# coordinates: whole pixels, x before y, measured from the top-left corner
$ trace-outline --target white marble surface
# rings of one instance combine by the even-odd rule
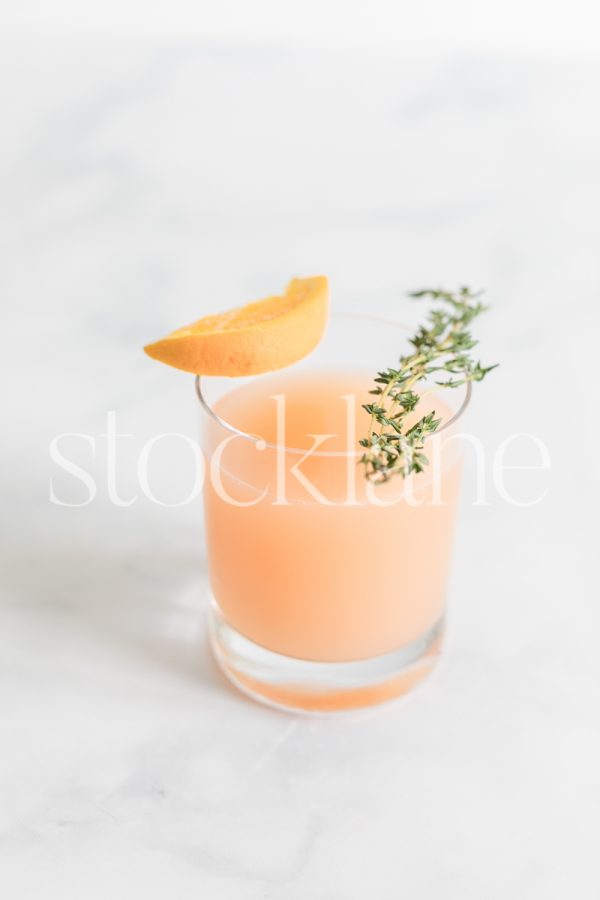
[[[3,896],[25,900],[116,898],[378,900],[559,900],[599,896],[600,713],[597,429],[593,393],[599,315],[600,67],[509,58],[416,57],[182,45],[27,40],[1,46],[1,259],[3,406],[2,468],[2,601],[0,631],[0,876]],[[338,307],[393,309],[402,290],[428,282],[487,284],[494,310],[480,326],[488,357],[503,362],[474,405],[472,424],[491,452],[508,433],[533,430],[551,449],[552,472],[528,476],[520,489],[550,488],[542,504],[516,509],[490,493],[490,506],[473,506],[473,478],[467,478],[451,588],[451,623],[444,661],[433,678],[401,705],[337,720],[298,719],[255,706],[228,689],[207,653],[203,619],[205,574],[200,504],[165,509],[143,498],[135,481],[135,455],[157,429],[196,433],[190,380],[147,361],[139,346],[174,325],[281,286],[292,273],[328,272]],[[68,451],[95,475],[99,493],[88,506],[67,509],[49,503],[49,477],[62,497],[78,503],[86,493],[52,464],[47,445],[59,431],[102,435],[111,408],[121,431],[118,479],[125,506],[112,505],[106,493],[106,441],[98,436],[95,459],[89,445],[74,437]],[[166,501],[183,495],[190,462],[182,449],[167,444],[154,458],[153,485]],[[526,446],[513,459],[527,462]]]

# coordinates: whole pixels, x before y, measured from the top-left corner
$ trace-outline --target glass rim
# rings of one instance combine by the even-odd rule
[[[288,446],[267,441],[259,435],[254,435],[239,429],[218,415],[208,402],[202,390],[202,379],[208,379],[221,376],[209,376],[195,375],[195,392],[200,405],[206,414],[218,425],[231,434],[236,435],[254,443],[260,442],[262,448],[282,451],[286,453],[303,456],[308,453],[315,457],[345,458],[362,456],[364,449],[360,448],[353,451],[312,451]],[[398,320],[358,313],[332,312],[329,320],[356,320],[381,325],[396,327],[404,332],[413,330],[414,326],[410,326]],[[448,429],[463,415],[469,405],[472,394],[472,384],[469,380],[463,387],[463,395],[462,402],[452,416],[433,433],[428,435],[424,439],[424,443]],[[250,376],[245,376],[253,378],[273,374],[275,372],[265,372]],[[232,386],[237,381],[236,377],[231,377]],[[290,367],[274,371],[289,371]],[[377,377],[374,372],[373,380]],[[310,353],[305,359],[310,358]]]

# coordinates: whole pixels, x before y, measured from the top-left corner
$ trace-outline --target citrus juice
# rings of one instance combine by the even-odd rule
[[[377,485],[366,481],[357,440],[369,434],[369,417],[361,405],[372,401],[373,372],[356,369],[305,369],[299,367],[256,378],[229,390],[213,406],[214,415],[205,424],[209,470],[205,487],[206,533],[212,594],[224,619],[235,631],[263,648],[300,660],[335,662],[359,660],[390,653],[417,640],[442,619],[461,469],[459,448],[449,432],[427,439],[425,451],[433,463],[422,473]],[[445,421],[453,415],[438,394],[427,392],[414,414],[415,420],[433,409]]]

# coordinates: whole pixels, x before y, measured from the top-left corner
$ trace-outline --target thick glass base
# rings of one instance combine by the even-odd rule
[[[224,619],[216,603],[212,601],[209,613],[209,631],[211,647],[218,663],[225,674],[239,690],[264,703],[287,711],[317,713],[331,713],[371,706],[393,699],[407,692],[427,676],[434,666],[440,651],[444,630],[443,618],[418,639],[392,653],[359,661],[327,663],[302,660],[281,655],[257,645],[234,630]]]

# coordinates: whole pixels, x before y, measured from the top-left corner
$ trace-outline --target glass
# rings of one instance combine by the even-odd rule
[[[212,649],[222,670],[239,689],[264,702],[295,711],[330,712],[375,704],[404,694],[430,672],[439,653],[444,631],[445,595],[461,476],[462,448],[454,430],[470,399],[470,385],[453,390],[433,389],[419,407],[418,416],[434,408],[443,414],[443,424],[424,446],[431,464],[423,472],[375,486],[364,478],[357,439],[368,431],[368,417],[361,409],[378,370],[394,363],[409,348],[408,337],[415,331],[399,323],[362,316],[333,315],[322,343],[309,357],[281,372],[241,379],[197,378],[196,388],[200,406],[202,441],[207,467],[204,501],[211,594],[209,632]],[[265,425],[267,404],[271,415],[276,425]],[[297,439],[310,427],[308,444]]]

